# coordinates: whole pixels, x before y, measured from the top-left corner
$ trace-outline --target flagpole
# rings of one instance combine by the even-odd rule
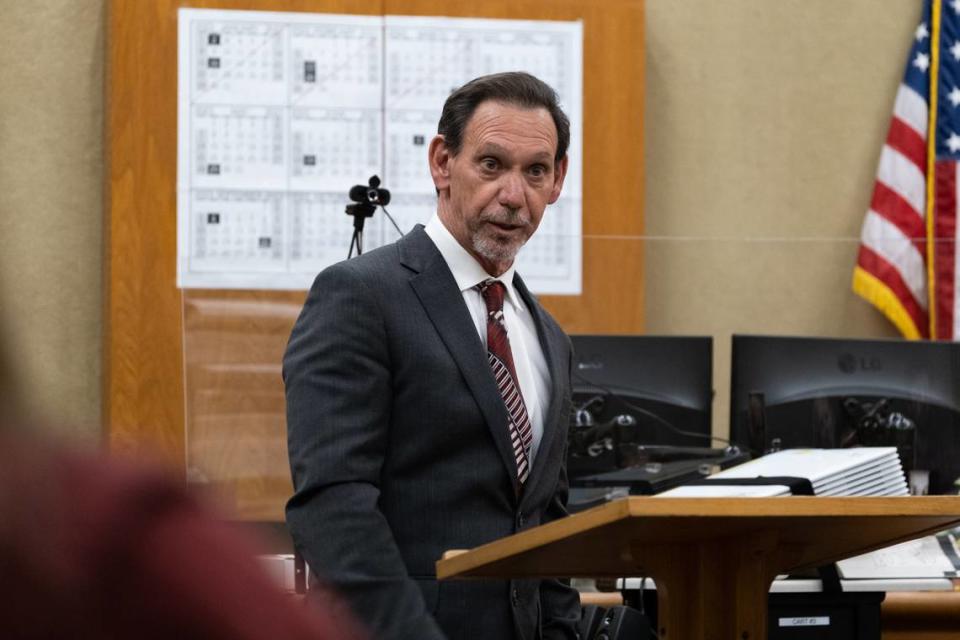
[[[935,216],[936,208],[935,179],[938,102],[938,89],[940,57],[941,14],[942,0],[931,0],[931,60],[929,82],[929,103],[927,165],[926,180],[926,233],[928,309],[930,339],[937,339],[936,324],[937,312],[935,291],[936,287],[935,272]]]

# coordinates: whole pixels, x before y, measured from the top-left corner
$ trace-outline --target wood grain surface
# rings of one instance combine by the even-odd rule
[[[646,545],[697,543],[706,540],[732,540],[759,530],[776,533],[779,573],[804,569],[948,528],[960,522],[960,496],[889,497],[794,497],[770,498],[679,498],[633,497],[617,500],[439,561],[436,568],[439,578],[458,576],[487,577],[511,575],[519,577],[540,576],[621,577],[625,575],[645,575],[646,554],[634,558],[633,551]]]

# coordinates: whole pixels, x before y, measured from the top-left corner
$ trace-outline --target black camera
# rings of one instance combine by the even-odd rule
[[[367,185],[356,185],[350,188],[348,195],[353,204],[347,204],[345,212],[354,219],[354,231],[347,257],[352,257],[355,248],[358,256],[363,252],[363,244],[362,239],[365,219],[372,217],[378,207],[382,208],[385,216],[389,219],[400,236],[404,235],[394,220],[386,210],[386,205],[390,203],[391,196],[388,190],[380,187],[381,182],[378,176],[374,175],[369,178]]]
[[[356,185],[350,188],[349,197],[353,204],[346,205],[346,214],[356,217],[368,218],[372,216],[378,206],[384,206],[390,203],[390,192],[386,189],[380,187],[381,182],[378,176],[374,175],[369,178],[368,185]]]

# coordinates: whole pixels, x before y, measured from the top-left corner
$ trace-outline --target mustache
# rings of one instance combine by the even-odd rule
[[[483,222],[489,222],[506,225],[525,227],[531,225],[531,220],[529,215],[521,213],[519,209],[502,209],[504,210],[481,214],[480,219]]]

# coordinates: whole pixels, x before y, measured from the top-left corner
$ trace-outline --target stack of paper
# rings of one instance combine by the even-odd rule
[[[817,496],[905,496],[909,494],[908,487],[896,448],[892,447],[864,447],[847,449],[793,449],[776,452],[710,476],[709,479],[759,478],[766,477],[797,477],[809,479]],[[697,485],[680,487],[657,495],[665,497],[768,497],[790,495],[790,489],[782,485],[727,485],[705,486]]]
[[[889,447],[842,449],[796,449],[779,451],[713,475],[708,479],[730,478],[797,477],[809,479],[816,496],[909,496],[908,487],[896,448]],[[960,575],[960,557],[950,531],[837,562],[840,575],[846,579],[872,580],[950,578]],[[657,495],[665,497],[766,497],[790,495],[790,489],[782,485],[732,485],[700,486],[680,487]],[[845,581],[843,591],[858,590]]]

